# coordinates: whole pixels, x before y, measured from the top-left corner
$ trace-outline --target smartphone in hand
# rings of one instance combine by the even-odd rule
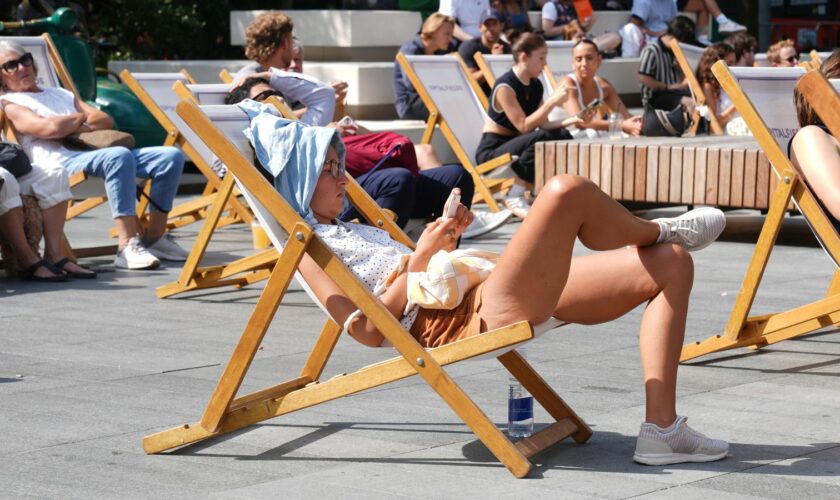
[[[454,218],[457,214],[457,210],[460,203],[460,189],[456,188],[452,190],[452,191],[444,206],[442,218],[447,219]]]
[[[597,108],[603,104],[601,100],[596,98],[591,101],[588,105],[578,112],[576,116],[581,116]]]

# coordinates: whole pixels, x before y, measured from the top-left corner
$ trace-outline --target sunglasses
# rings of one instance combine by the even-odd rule
[[[785,59],[788,63],[792,63],[798,61],[799,59],[798,55],[794,55]]]
[[[12,73],[16,71],[20,66],[25,67],[30,67],[33,65],[34,61],[33,57],[31,53],[24,53],[19,59],[8,61],[0,65],[0,69],[7,73]]]
[[[334,180],[341,180],[345,175],[345,169],[339,160],[328,159],[323,163],[329,170],[325,170],[321,173],[329,173]]]
[[[272,89],[267,89],[253,97],[253,100],[258,101],[263,101],[267,99],[272,96],[277,96],[283,99],[283,95],[279,91]]]

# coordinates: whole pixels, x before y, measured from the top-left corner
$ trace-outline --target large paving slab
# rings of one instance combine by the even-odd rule
[[[529,360],[594,429],[593,438],[582,446],[567,441],[537,456],[530,478],[516,481],[421,380],[412,378],[273,420],[244,431],[153,457],[142,453],[142,436],[198,419],[263,287],[207,290],[163,300],[155,299],[154,288],[177,278],[178,264],[145,273],[113,271],[108,257],[89,261],[106,269],[97,280],[54,285],[0,280],[0,498],[326,498],[631,498],[838,498],[840,491],[840,337],[833,330],[770,346],[757,352],[734,351],[704,358],[680,367],[678,407],[699,430],[732,443],[731,457],[716,463],[653,467],[636,466],[631,459],[645,403],[638,349],[640,308],[611,323],[593,326],[566,326],[527,346]],[[723,240],[694,255],[696,275],[686,334],[688,340],[701,340],[722,330],[735,299],[762,220],[758,212],[738,211],[728,214],[729,228]],[[833,268],[800,219],[787,220],[755,305],[760,313],[807,302],[825,293]],[[242,390],[257,390],[296,374],[323,322],[320,310],[294,285],[259,350]],[[493,359],[453,366],[450,372],[494,421],[505,427],[507,375]],[[340,340],[324,378],[391,357],[392,350],[364,348],[345,337]],[[207,257],[212,264],[252,253],[248,230],[236,226],[220,229]],[[70,237],[75,244],[102,243],[107,214],[99,209],[67,225]],[[520,225],[514,223],[469,244],[499,251]],[[178,229],[179,241],[190,246],[199,227]],[[537,425],[547,424],[549,415],[537,408]],[[578,244],[576,254],[589,252]]]

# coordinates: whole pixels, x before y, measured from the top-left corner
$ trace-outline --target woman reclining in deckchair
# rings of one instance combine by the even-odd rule
[[[429,260],[452,257],[455,243],[472,217],[462,204],[451,219],[438,219],[427,226],[414,251],[392,240],[385,230],[335,220],[344,209],[346,180],[342,144],[334,129],[310,127],[267,115],[270,111],[251,101],[239,104],[253,118],[249,134],[260,162],[276,176],[275,185],[292,207],[313,226],[317,234],[424,347],[435,347],[523,320],[539,325],[553,316],[562,321],[591,324],[613,320],[646,302],[641,331],[641,352],[647,400],[646,420],[641,427],[634,460],[648,464],[709,461],[725,458],[729,448],[726,442],[709,439],[692,430],[675,411],[677,366],[683,340],[688,300],[693,281],[693,262],[687,251],[698,250],[712,243],[722,231],[726,220],[718,209],[700,208],[677,218],[649,221],[637,218],[585,178],[567,175],[551,178],[536,199],[531,212],[500,256],[491,257],[495,264],[480,284],[463,292],[463,299],[451,309],[434,309],[410,305],[407,297],[418,298],[418,284],[434,270]],[[319,300],[356,341],[368,346],[379,346],[385,338],[313,261],[304,259],[299,269]],[[605,252],[572,258],[572,251],[577,237],[588,248]]]
[[[794,96],[797,108],[797,117],[801,128],[789,143],[788,155],[814,193],[818,200],[832,220],[836,229],[840,232],[840,146],[837,141],[826,128],[806,99],[795,89]],[[840,50],[836,50],[820,65],[820,70],[827,79],[840,78]]]

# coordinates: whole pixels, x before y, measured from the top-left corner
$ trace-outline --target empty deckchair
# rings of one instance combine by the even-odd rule
[[[668,43],[688,83],[690,91],[696,105],[693,114],[691,127],[688,131],[688,135],[695,135],[699,126],[700,110],[700,106],[706,106],[705,95],[702,87],[696,77],[695,73],[699,56],[695,62],[688,59],[687,54],[695,55],[698,48],[679,43],[676,39],[672,38]],[[710,128],[713,134],[723,134],[723,130],[717,118],[714,113],[709,112]]]
[[[0,41],[8,41],[19,45],[32,54],[38,70],[37,81],[38,86],[42,88],[55,87],[61,87],[70,91],[78,97],[78,92],[49,34],[38,36],[14,37],[0,36]],[[102,193],[95,196],[89,196],[81,201],[72,200],[67,213],[67,219],[69,220],[107,202],[107,197]],[[65,251],[69,252],[71,257],[84,257],[106,255],[115,253],[117,249],[116,245],[71,249],[69,243],[65,242]],[[98,193],[105,192],[100,179],[89,179],[85,173],[81,172],[70,176],[70,185],[77,193],[81,188],[83,182],[86,191],[91,191],[90,186]],[[16,135],[10,120],[5,120],[2,131],[6,140],[17,142]],[[138,202],[138,213],[142,213],[146,205]]]
[[[840,321],[840,274],[836,271],[826,297],[806,305],[775,313],[748,317],[785,214],[791,201],[798,207],[835,264],[840,263],[840,239],[810,190],[797,173],[787,156],[787,144],[799,128],[793,102],[793,88],[803,73],[802,68],[729,68],[720,60],[711,68],[722,87],[728,94],[770,162],[778,179],[763,226],[732,312],[722,335],[715,335],[703,341],[685,345],[680,360],[685,361],[707,354],[740,347],[758,348],[820,329]]]
[[[517,352],[505,350],[534,336],[529,323],[523,322],[427,351],[416,341],[319,238],[305,221],[295,213],[248,160],[250,149],[240,131],[249,124],[247,116],[236,107],[199,107],[189,100],[177,106],[178,112],[234,174],[240,189],[280,254],[269,280],[233,353],[200,421],[182,425],[145,437],[142,445],[147,453],[157,453],[244,428],[262,421],[316,405],[417,374],[444,400],[487,447],[517,478],[527,475],[532,465],[527,458],[571,435],[578,442],[586,441],[592,432]],[[297,378],[238,398],[237,393],[281,300],[296,272],[298,264],[305,257],[313,260],[382,332],[386,339],[400,353],[397,357],[325,380],[319,380],[342,330],[313,293],[309,294],[329,317]],[[495,351],[499,360],[534,396],[557,421],[551,426],[514,444],[498,429],[441,366]],[[376,219],[375,206],[361,204],[358,208],[369,219]],[[364,193],[347,191],[354,203]],[[301,276],[297,275],[306,291],[310,290]]]
[[[218,174],[195,150],[179,131],[179,125],[184,124],[173,110],[180,97],[171,89],[175,82],[192,83],[192,78],[185,71],[174,73],[132,73],[124,69],[120,74],[120,78],[133,92],[166,131],[167,135],[163,146],[178,146],[208,180],[202,197],[174,207],[169,214],[169,229],[179,227],[202,219],[214,193],[220,187],[221,179]],[[252,219],[250,212],[233,197],[230,201],[230,216],[220,221],[220,226],[239,221],[250,223]]]
[[[498,211],[499,207],[492,194],[507,188],[512,182],[508,179],[491,179],[484,176],[495,169],[509,164],[513,159],[509,153],[479,165],[475,162],[475,154],[480,141],[486,118],[486,98],[470,75],[459,56],[408,56],[399,52],[397,61],[419,95],[430,114],[421,143],[428,144],[437,125],[461,164],[473,176],[476,192],[475,200],[485,202],[491,211]]]

